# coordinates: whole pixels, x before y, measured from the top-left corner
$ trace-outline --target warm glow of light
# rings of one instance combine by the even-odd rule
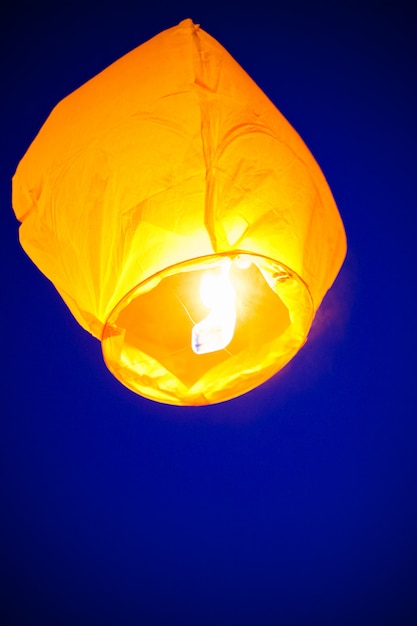
[[[335,279],[346,254],[346,236],[333,196],[316,160],[293,127],[225,49],[189,18],[124,55],[56,105],[14,173],[12,203],[17,218],[22,222],[18,237],[27,254],[54,285],[81,326],[101,341],[104,361],[116,378],[130,390],[155,401],[181,406],[211,405],[240,396],[268,380],[295,356],[307,339],[316,311]]]
[[[206,273],[202,275],[200,286],[200,297],[202,302],[210,311],[207,316],[193,327],[191,341],[193,351],[197,354],[204,354],[221,350],[227,347],[233,338],[236,321],[235,292],[229,276],[231,261],[223,263],[219,273]]]

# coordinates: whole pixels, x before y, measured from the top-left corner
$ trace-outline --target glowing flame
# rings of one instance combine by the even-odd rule
[[[202,275],[200,286],[200,296],[203,303],[210,311],[208,316],[194,326],[192,330],[192,349],[197,354],[204,354],[224,349],[232,340],[234,333],[236,321],[235,294],[229,275],[231,262],[222,264],[220,273],[215,275],[208,273]]]

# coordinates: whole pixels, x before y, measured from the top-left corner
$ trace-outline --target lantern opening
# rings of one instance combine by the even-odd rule
[[[256,255],[240,254],[216,255],[197,259],[168,268],[139,285],[120,301],[107,320],[102,340],[104,358],[108,367],[121,382],[134,391],[152,399],[174,404],[197,405],[223,401],[238,396],[263,382],[290,360],[304,342],[312,319],[312,306],[309,293],[302,281],[282,264]]]

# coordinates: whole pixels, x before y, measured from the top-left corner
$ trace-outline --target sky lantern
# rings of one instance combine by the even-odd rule
[[[20,243],[39,269],[50,279],[81,326],[101,341],[104,359],[111,372],[128,388],[152,400],[177,405],[205,405],[231,399],[260,385],[288,363],[305,343],[314,315],[340,269],[347,251],[343,224],[325,177],[302,139],[249,76],[217,41],[188,19],[134,49],[61,101],[53,110],[18,166],[13,181],[13,207],[20,222]]]

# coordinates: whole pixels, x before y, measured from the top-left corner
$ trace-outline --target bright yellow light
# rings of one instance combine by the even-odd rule
[[[200,286],[200,296],[203,303],[210,311],[208,316],[194,326],[192,330],[191,346],[195,354],[204,354],[221,350],[227,347],[233,338],[236,321],[235,292],[229,277],[231,262],[229,261],[222,264],[220,273],[215,274],[207,273],[202,276]]]

